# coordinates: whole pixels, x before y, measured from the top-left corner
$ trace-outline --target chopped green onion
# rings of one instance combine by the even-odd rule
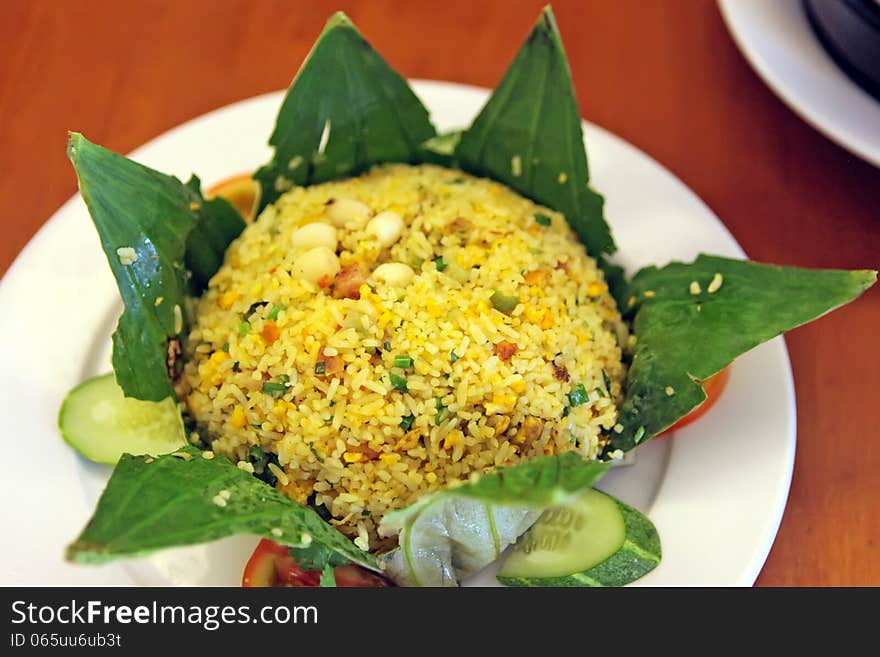
[[[282,383],[271,381],[265,381],[262,386],[262,391],[274,397],[279,397],[286,391],[286,386]]]
[[[595,391],[599,397],[607,397],[609,396],[607,392],[604,389],[597,387],[594,389],[594,393]]]
[[[395,355],[394,362],[394,367],[405,369],[413,366],[413,359],[408,355]]]
[[[308,446],[311,452],[319,463],[323,463],[324,462],[324,458],[320,455],[314,446],[314,445],[311,441]]]
[[[459,177],[455,178],[450,181],[450,184],[459,185],[464,183],[466,179]]]
[[[645,427],[641,425],[634,436],[634,443],[637,444],[641,441],[645,434]]]
[[[323,361],[320,362],[316,363],[315,368],[315,374],[322,375],[326,373],[327,364]]]
[[[611,392],[611,383],[610,378],[604,368],[602,370],[602,375],[605,388],[609,396]]]
[[[250,331],[251,325],[248,321],[244,321],[240,323],[238,328],[239,336],[242,337],[246,336]]]
[[[589,396],[583,384],[579,384],[567,395],[571,406],[574,407],[581,405],[589,401]]]
[[[267,317],[272,320],[277,320],[280,311],[285,310],[287,306],[274,305],[268,314]]]
[[[412,414],[403,417],[400,424],[400,428],[404,431],[408,431],[412,428],[415,418],[414,414]]]
[[[408,387],[406,377],[399,375],[395,373],[390,373],[390,380],[393,387],[397,390],[405,393],[408,392]]]
[[[222,351],[229,353],[230,346],[228,342],[223,344]]]
[[[387,341],[383,343],[384,350],[387,352],[391,351],[391,343]]]
[[[534,216],[535,221],[540,225],[546,227],[550,226],[552,222],[551,217],[545,214],[541,213],[536,213]]]
[[[289,375],[283,374],[278,377],[281,382],[286,385],[290,383],[290,379]]]
[[[434,261],[436,265],[437,270],[441,272],[445,270],[448,266],[443,256],[438,256]]]
[[[563,411],[562,414],[563,419],[569,415],[571,410],[569,406],[566,406]]]
[[[256,430],[261,430],[262,428],[263,427],[259,424],[251,424],[250,427]]]
[[[459,358],[459,357],[455,352],[453,349],[450,353],[450,362],[452,363],[456,362]]]
[[[496,310],[505,314],[510,314],[520,302],[520,297],[516,295],[509,295],[497,290],[495,290],[489,299],[491,301]]]
[[[435,418],[435,425],[439,426],[443,422],[447,415],[447,408],[443,405],[441,400],[437,397],[437,412]]]

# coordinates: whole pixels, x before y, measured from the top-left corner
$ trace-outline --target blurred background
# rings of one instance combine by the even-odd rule
[[[77,189],[65,152],[66,131],[75,130],[123,154],[182,122],[234,101],[286,87],[330,13],[343,8],[387,60],[406,77],[438,79],[491,87],[496,84],[544,3],[522,0],[364,1],[211,1],[5,0],[0,44],[0,274],[4,273],[35,232]],[[749,64],[751,58],[764,75],[787,75],[784,62],[776,69],[745,32],[733,38],[717,3],[707,0],[556,0],[553,5],[568,53],[583,116],[634,144],[671,170],[714,210],[753,260],[814,267],[877,268],[880,263],[880,171],[863,154],[880,141],[880,101],[854,121],[866,134],[849,134],[844,148],[802,119],[810,99],[778,97]],[[880,485],[875,473],[880,471],[880,381],[875,338],[880,321],[880,289],[876,288],[846,310],[788,335],[798,399],[799,441],[792,492],[779,535],[757,584],[769,585],[880,585]],[[818,48],[797,0],[774,0],[776,28],[756,14],[740,25],[766,31],[782,61],[797,50],[787,38]],[[825,84],[844,74],[824,55],[824,68],[814,61],[800,77],[821,71]],[[847,81],[858,100],[864,109],[869,96]]]

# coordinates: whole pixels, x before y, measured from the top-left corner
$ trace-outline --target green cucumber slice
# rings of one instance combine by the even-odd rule
[[[123,453],[159,455],[172,452],[186,445],[185,433],[180,413],[173,399],[168,397],[160,402],[143,401],[124,396],[112,373],[90,379],[71,390],[62,404],[59,414],[59,426],[63,439],[78,452],[94,462],[115,464]]]
[[[568,504],[548,509],[528,532],[521,537],[499,570],[497,579],[507,586],[621,586],[638,579],[657,566],[661,557],[660,537],[651,521],[637,510],[598,490],[589,489]]]

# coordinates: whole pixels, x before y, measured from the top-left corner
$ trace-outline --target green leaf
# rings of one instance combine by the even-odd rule
[[[236,534],[252,534],[297,547],[320,546],[358,564],[376,569],[374,560],[324,521],[311,509],[298,504],[220,456],[208,460],[195,447],[187,447],[171,455],[156,457],[135,457],[125,454],[117,465],[98,503],[95,513],[77,540],[67,548],[66,556],[71,561],[87,563],[104,563],[118,558],[145,555],[158,549],[203,543]]]
[[[340,12],[330,19],[293,82],[284,100],[269,142],[276,149],[271,162],[258,170],[254,176],[261,188],[258,211],[274,201],[291,185],[308,185],[357,174],[378,163],[420,161],[421,144],[436,134],[424,107],[403,78],[392,69],[360,34],[346,16]]]
[[[223,198],[202,199],[200,181],[194,174],[186,185],[195,194],[201,199],[197,208],[193,206],[193,213],[195,217],[195,223],[188,237],[184,262],[191,274],[190,283],[190,293],[197,297],[207,288],[209,280],[219,269],[223,263],[227,247],[244,230],[246,223],[234,206]]]
[[[184,313],[187,278],[184,262],[187,238],[193,225],[192,203],[200,203],[200,197],[175,178],[162,174],[89,142],[79,133],[70,133],[68,154],[77,174],[81,194],[90,212],[126,308],[113,337],[113,365],[117,380],[126,395],[149,401],[159,401],[173,394],[166,361],[170,339],[180,339],[186,324]],[[132,249],[136,260],[128,263],[125,254]],[[179,313],[184,324],[174,318]]]
[[[588,186],[589,176],[580,117],[567,59],[552,12],[548,7],[543,12],[500,83],[470,128],[462,136],[454,154],[464,170],[502,182],[540,203],[563,213],[590,254],[595,257],[615,250],[613,238],[603,215],[603,198]]]
[[[628,282],[623,267],[611,262],[603,256],[597,259],[597,265],[603,272],[606,284],[608,285],[610,294],[616,301],[618,308],[623,309],[626,307],[628,287]]]
[[[706,397],[699,383],[722,370],[738,356],[786,331],[808,322],[854,299],[876,281],[876,271],[816,270],[768,265],[701,254],[692,264],[674,262],[662,268],[648,267],[637,273],[628,287],[624,309],[630,315],[634,315],[633,326],[637,339],[632,364],[628,373],[626,398],[621,410],[622,434],[613,434],[609,449],[627,450],[661,432],[704,402]],[[711,292],[713,278],[721,286]]]
[[[159,401],[174,394],[168,370],[169,342],[181,339],[187,328],[186,297],[189,286],[198,292],[220,265],[226,248],[245,225],[234,209],[222,200],[204,201],[195,176],[186,187],[177,178],[160,173],[92,143],[80,134],[70,133],[68,154],[77,174],[81,194],[89,210],[126,308],[113,335],[113,366],[117,381],[127,396],[149,401]]]
[[[541,457],[512,467],[501,468],[470,483],[427,495],[409,507],[386,514],[380,524],[379,533],[384,536],[399,535],[399,547],[380,557],[386,574],[400,585],[434,586],[454,586],[463,578],[476,572],[498,558],[502,551],[528,529],[546,508],[564,503],[575,494],[595,484],[610,466],[606,463],[584,460],[572,451],[558,456]]]
[[[323,568],[320,577],[319,582],[319,586],[323,588],[326,587],[334,588],[337,586],[333,568],[333,567],[328,565]]]
[[[314,542],[308,546],[300,548],[293,547],[289,550],[290,554],[303,570],[321,570],[349,564],[352,561],[336,550],[322,543]]]

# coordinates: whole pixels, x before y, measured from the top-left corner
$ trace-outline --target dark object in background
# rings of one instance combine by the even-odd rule
[[[876,0],[802,0],[811,25],[825,48],[840,67],[860,86],[880,101],[880,2]]]

